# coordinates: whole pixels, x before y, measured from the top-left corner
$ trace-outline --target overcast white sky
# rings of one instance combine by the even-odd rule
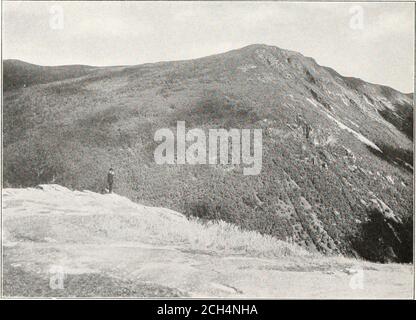
[[[312,3],[242,2],[170,2],[3,2],[3,59],[14,58],[41,65],[84,64],[93,65],[121,65],[195,58],[222,52],[256,43],[262,43],[296,51],[314,58],[319,64],[332,67],[343,75],[359,77],[367,81],[391,86],[403,92],[413,92],[414,34],[414,3]],[[350,28],[351,17],[357,18],[356,11],[350,8],[358,5],[363,8],[363,29]],[[52,28],[57,20],[51,11],[57,5],[63,9],[63,29]]]

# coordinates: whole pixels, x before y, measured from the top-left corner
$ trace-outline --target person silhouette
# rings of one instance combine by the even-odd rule
[[[112,193],[113,189],[114,177],[114,173],[115,175],[113,168],[110,168],[108,172],[107,179],[108,185],[108,189],[109,193]]]
[[[306,140],[309,140],[310,134],[312,130],[312,128],[310,124],[306,122],[302,115],[298,114],[296,118],[296,122],[298,126],[298,127],[302,127],[302,131],[304,136],[305,136]]]

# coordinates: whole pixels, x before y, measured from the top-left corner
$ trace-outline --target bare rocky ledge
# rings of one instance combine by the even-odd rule
[[[351,259],[340,256],[327,257],[259,233],[241,230],[233,225],[222,222],[201,223],[169,209],[142,206],[116,194],[100,194],[88,191],[73,191],[58,185],[41,185],[36,188],[3,190],[3,214],[4,296],[57,297],[219,297],[318,298],[410,298],[412,294],[412,264],[380,264]],[[56,286],[62,279],[62,287]]]

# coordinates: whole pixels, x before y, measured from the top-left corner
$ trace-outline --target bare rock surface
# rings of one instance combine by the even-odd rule
[[[412,266],[407,264],[379,264],[344,258],[340,256],[326,257],[317,253],[310,253],[295,244],[291,244],[254,232],[242,230],[233,225],[222,222],[200,223],[170,209],[142,206],[116,194],[100,194],[88,191],[72,191],[58,185],[42,185],[36,188],[3,190],[3,210],[4,296],[110,297],[171,297],[180,296],[203,297],[334,298],[410,298],[412,294]]]

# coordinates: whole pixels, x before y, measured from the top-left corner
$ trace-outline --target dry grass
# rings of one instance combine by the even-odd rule
[[[6,209],[5,220],[5,228],[10,241],[23,241],[44,242],[51,241],[71,243],[140,242],[145,244],[175,246],[190,250],[215,252],[217,254],[236,254],[256,256],[278,257],[293,256],[307,256],[311,254],[297,245],[287,243],[269,235],[263,235],[258,232],[243,230],[237,226],[223,221],[204,221],[192,217],[188,219],[184,216],[168,209],[147,207],[135,204],[126,198],[116,195],[103,195],[90,192],[76,193],[61,187],[56,190],[49,190],[55,187],[45,187],[49,192],[33,189],[20,193],[25,201],[9,202],[6,189],[5,204]],[[27,211],[19,211],[23,206]],[[11,189],[18,193],[17,189]]]
[[[348,284],[349,278],[356,268],[362,268],[374,278],[393,276],[401,283],[398,288],[376,281],[369,288],[367,296],[374,294],[371,288],[377,285],[380,292],[399,290],[407,290],[411,267],[402,265],[381,265],[340,257],[325,257],[318,253],[311,254],[300,247],[254,231],[242,230],[235,225],[221,221],[216,222],[189,218],[168,209],[141,206],[119,195],[103,195],[91,192],[77,192],[55,185],[45,185],[38,189],[5,189],[3,195],[4,231],[3,236],[5,269],[4,293],[8,296],[119,296],[151,297],[180,296],[212,296],[217,297],[234,295],[255,296],[297,296],[296,289],[308,285],[308,295],[314,295],[317,288],[323,285],[339,295],[351,294]],[[61,266],[65,276],[64,290],[50,290],[51,266]]]

